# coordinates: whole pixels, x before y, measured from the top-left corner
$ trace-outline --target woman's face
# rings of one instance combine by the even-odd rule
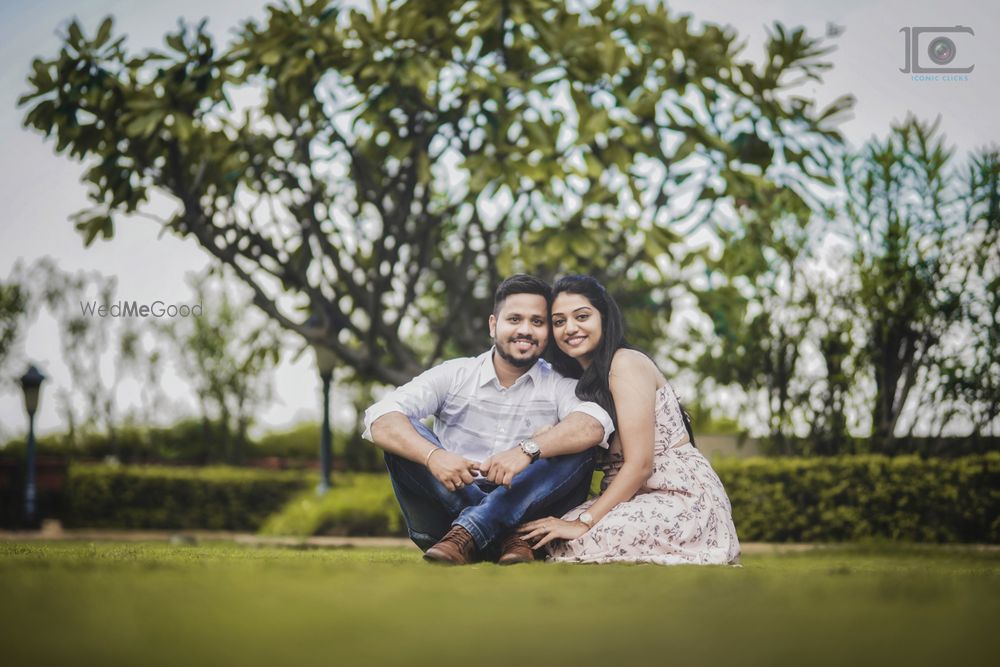
[[[602,334],[602,322],[600,313],[586,297],[576,294],[561,292],[552,303],[551,320],[554,338],[560,350],[579,362],[583,367],[587,367],[601,340]]]

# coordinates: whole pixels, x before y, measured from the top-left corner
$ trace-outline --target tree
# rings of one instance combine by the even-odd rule
[[[924,382],[929,385],[930,400],[941,407],[929,427],[932,433],[940,434],[948,427],[956,427],[956,420],[971,423],[971,435],[978,437],[1000,434],[1000,151],[995,147],[979,150],[955,174],[962,233],[948,250],[953,268],[948,278],[959,303],[958,321],[952,336],[931,351],[930,369]]]
[[[6,378],[9,363],[21,334],[27,312],[27,296],[26,291],[18,282],[12,280],[0,284],[0,372],[0,376]]]
[[[870,449],[895,454],[919,425],[923,435],[937,435],[967,419],[975,436],[995,427],[1000,408],[1000,364],[997,353],[1000,327],[998,216],[1000,171],[996,150],[979,151],[958,168],[935,123],[910,118],[892,127],[885,140],[873,139],[856,151],[846,151],[836,174],[843,187],[825,208],[809,209],[775,198],[771,207],[741,212],[742,226],[723,237],[722,250],[709,260],[706,286],[695,289],[702,310],[711,320],[710,332],[694,326],[689,347],[696,353],[688,359],[706,380],[737,391],[744,417],[757,413],[777,453],[833,454],[854,452],[860,444],[851,436],[871,428]]]
[[[27,292],[16,280],[8,280],[0,283],[0,392],[15,388],[14,378],[17,374],[14,364],[19,360],[18,346],[27,316]],[[0,441],[6,438],[7,434],[4,428],[0,425]]]
[[[21,282],[34,285],[34,289],[28,298],[30,314],[34,315],[44,306],[58,324],[62,360],[69,371],[72,389],[61,387],[57,394],[59,410],[67,428],[69,442],[77,442],[78,431],[102,430],[108,434],[113,448],[117,451],[117,431],[118,421],[116,393],[124,372],[120,356],[116,356],[112,377],[102,370],[102,361],[114,337],[109,318],[98,316],[96,306],[112,305],[117,288],[117,279],[94,272],[71,273],[62,270],[52,258],[46,257],[36,261],[29,269],[15,267],[15,274],[22,275]],[[78,412],[74,396],[80,397],[83,403],[82,416]]]
[[[864,341],[860,348],[858,364],[874,378],[874,395],[871,405],[872,432],[876,447],[891,450],[895,437],[911,433],[916,420],[911,420],[906,433],[899,433],[900,420],[910,395],[920,388],[920,380],[939,374],[942,345],[948,336],[959,335],[956,328],[963,321],[962,292],[973,263],[960,264],[959,246],[976,223],[973,199],[959,196],[957,174],[952,162],[954,150],[947,147],[938,133],[938,123],[924,123],[912,117],[893,127],[884,142],[874,139],[858,155],[846,161],[844,173],[847,192],[844,211],[854,249],[853,273],[859,285],[854,300],[863,319]]]
[[[660,6],[603,1],[578,11],[554,0],[417,1],[373,2],[365,12],[320,1],[270,6],[266,22],[246,21],[233,44],[219,49],[201,23],[166,35],[167,50],[129,55],[108,18],[90,38],[72,21],[57,57],[35,61],[21,105],[28,107],[25,124],[56,140],[56,151],[84,161],[93,208],[76,216],[86,243],[114,237],[114,222],[130,215],[151,216],[149,196],[160,192],[176,203],[172,215],[157,218],[165,230],[196,241],[252,289],[255,304],[282,326],[333,350],[358,380],[400,383],[440,358],[482,349],[481,315],[488,312],[490,292],[502,274],[517,269],[584,270],[623,290],[631,324],[645,339],[656,339],[667,314],[677,239],[700,225],[713,224],[732,200],[753,207],[779,190],[798,200],[809,198],[806,184],[823,175],[827,147],[840,138],[829,125],[852,101],[843,97],[823,111],[788,89],[821,75],[828,47],[803,31],[774,26],[762,65],[742,58],[735,32],[711,24],[696,32],[687,16],[673,16]],[[320,326],[308,326],[301,310],[319,316]]]
[[[281,343],[277,325],[270,321],[254,322],[244,303],[237,297],[232,296],[221,282],[204,275],[191,278],[191,284],[197,304],[202,306],[200,315],[172,320],[157,326],[159,333],[169,341],[184,377],[194,389],[207,438],[217,447],[216,455],[233,463],[242,463],[246,448],[248,429],[253,425],[255,415],[272,396],[272,374],[280,359]]]
[[[723,233],[719,250],[707,254],[704,279],[692,288],[700,309],[711,323],[708,330],[701,324],[688,325],[685,343],[678,346],[675,356],[681,364],[695,368],[701,380],[702,394],[717,393],[721,386],[736,391],[737,410],[747,421],[755,417],[766,432],[772,449],[778,453],[798,453],[792,440],[801,424],[814,423],[808,400],[814,383],[804,368],[804,342],[814,334],[819,291],[813,272],[817,239],[812,209],[784,192],[774,192],[765,205],[752,209],[746,205],[739,210],[741,224]]]

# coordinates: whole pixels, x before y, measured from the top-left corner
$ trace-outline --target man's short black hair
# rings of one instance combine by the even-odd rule
[[[545,298],[547,306],[551,306],[552,292],[550,285],[537,277],[525,274],[516,274],[502,281],[495,291],[493,314],[497,315],[503,302],[510,296],[517,294],[535,294]]]

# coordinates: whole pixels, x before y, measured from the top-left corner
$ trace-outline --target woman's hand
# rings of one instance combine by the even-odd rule
[[[585,524],[579,521],[567,521],[553,517],[548,517],[523,524],[517,531],[527,542],[534,542],[533,548],[538,549],[555,539],[575,539],[586,533],[589,529]]]

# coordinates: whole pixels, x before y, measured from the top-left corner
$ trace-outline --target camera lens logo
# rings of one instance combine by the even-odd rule
[[[959,63],[954,62],[960,54],[956,41],[968,43],[975,36],[973,28],[965,26],[956,26],[952,27],[904,27],[899,30],[905,34],[905,52],[904,67],[899,70],[904,73],[968,73],[973,71],[975,64],[964,65],[959,57]]]

